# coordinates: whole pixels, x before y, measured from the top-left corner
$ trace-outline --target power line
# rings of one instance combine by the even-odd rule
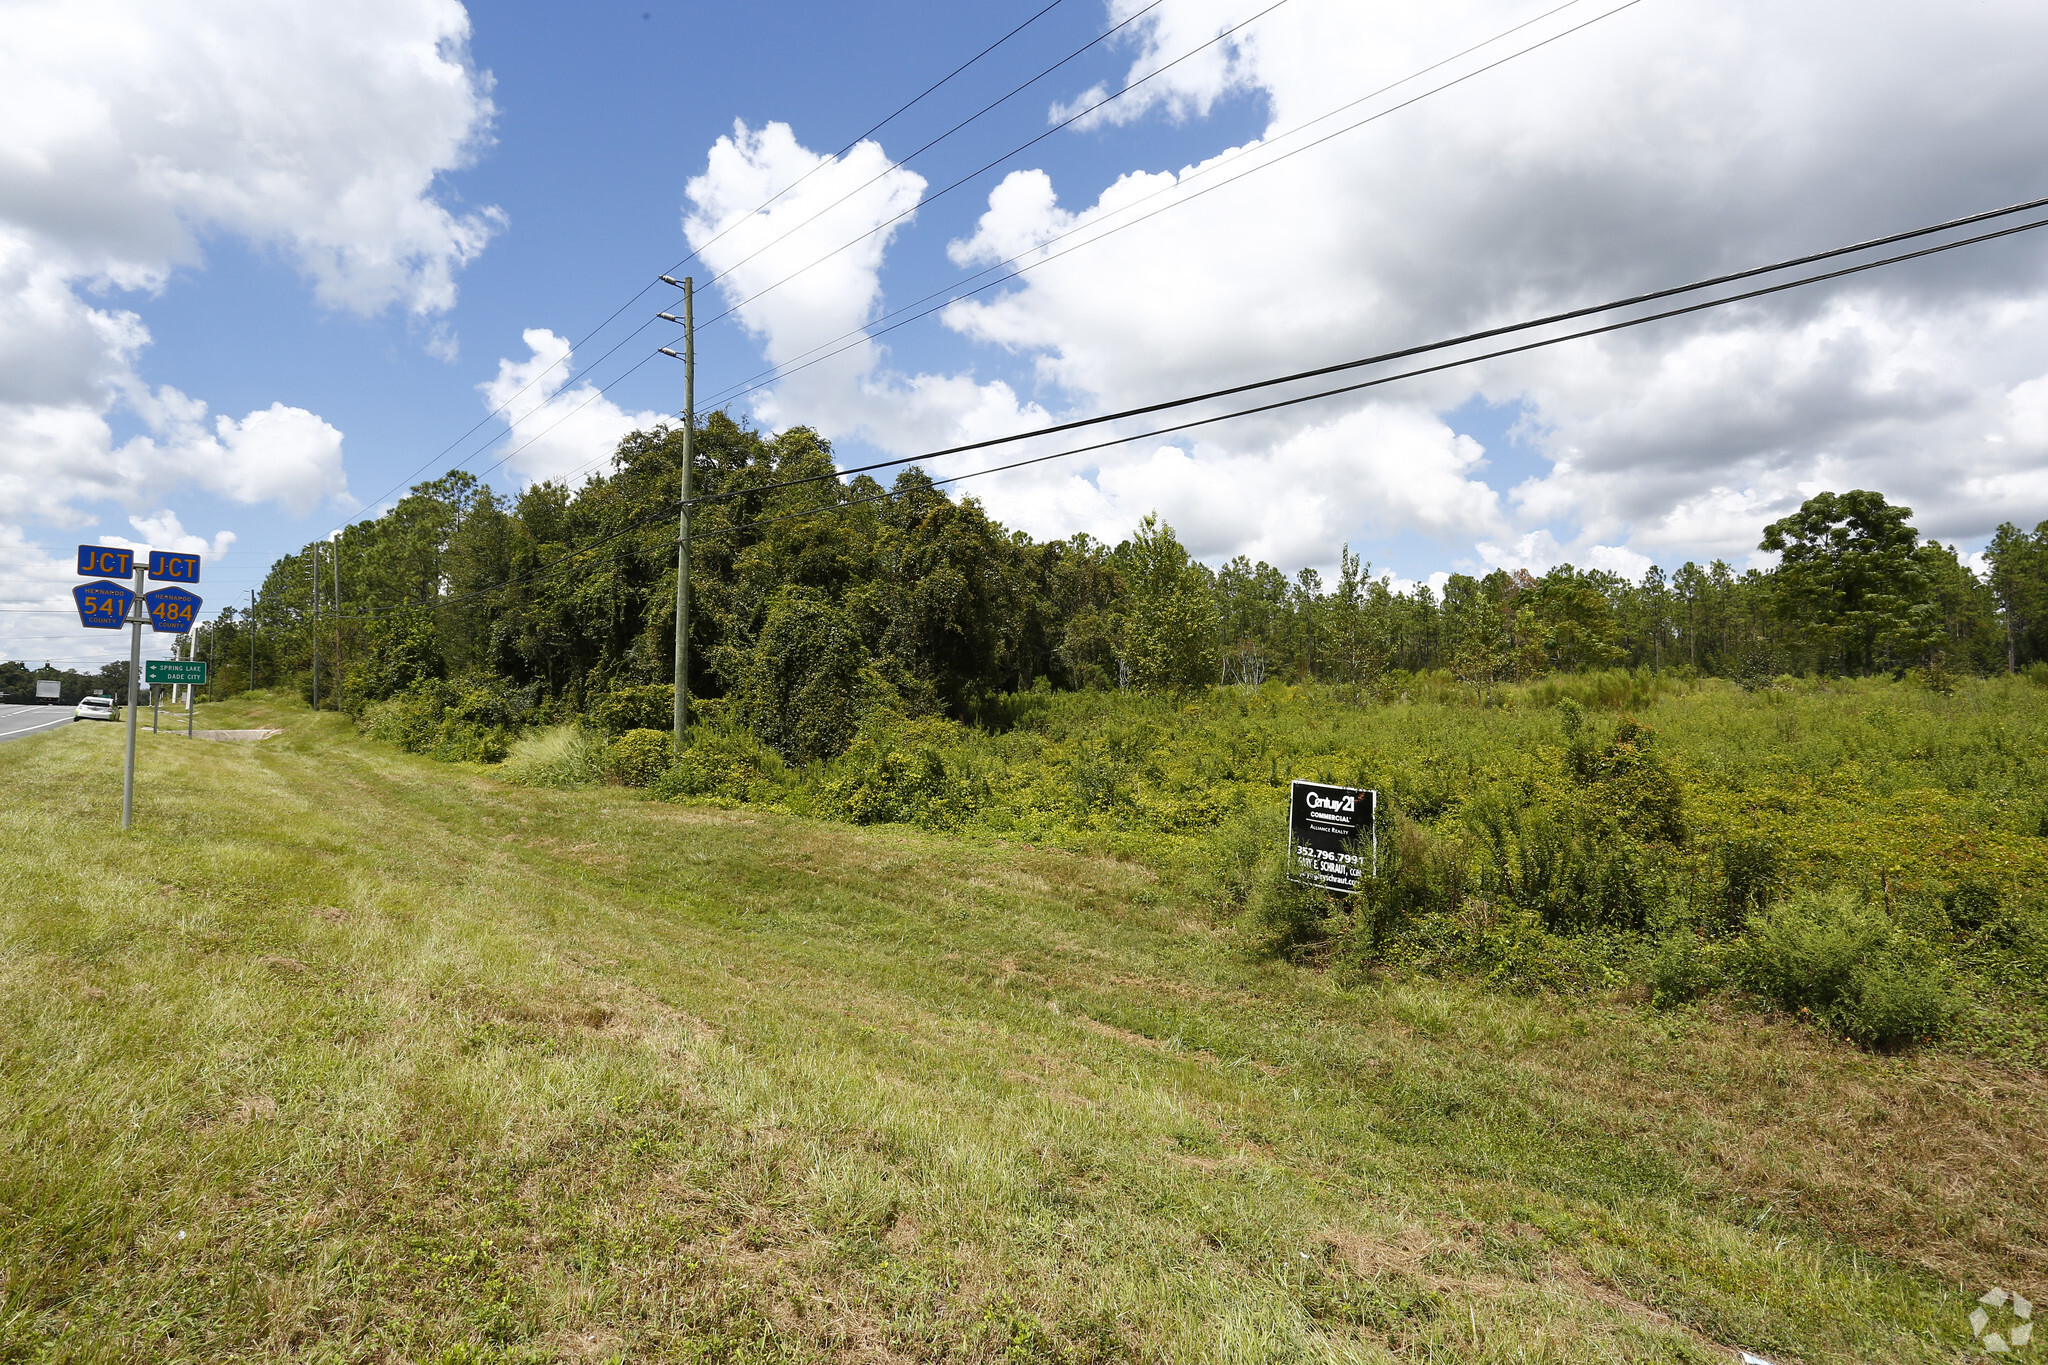
[[[1681,307],[1311,393],[1137,433],[930,481],[935,487],[1082,454],[1377,387],[1475,364],[1734,304],[2046,227],[2048,217],[1989,233]],[[905,496],[892,490],[699,533],[699,539],[740,532],[776,522],[826,514],[843,508]],[[725,496],[743,496],[820,481],[806,478],[741,490]],[[1409,352],[1435,349],[1434,345]]]
[[[1544,47],[1642,2],[1627,0],[1623,4],[1305,144],[1254,165],[1225,180],[1183,196],[1150,212],[1101,231],[1072,247],[970,289],[948,286],[883,315],[877,322],[886,322],[914,309],[921,310],[885,327],[864,326],[822,343],[781,366],[771,367],[716,394],[715,402],[736,398],[950,307],[952,303],[981,294],[1029,272],[1276,165]],[[1196,180],[1272,148],[1278,143],[1578,4],[1584,0],[1569,1],[1307,121],[1263,140],[1259,145],[1239,149],[1097,219],[1070,228],[967,277],[963,285],[1008,268],[1071,237],[1103,227],[1104,222],[1163,196],[1177,193]],[[947,301],[932,308],[921,307],[940,297]],[[829,353],[805,359],[830,346]]]
[[[954,189],[958,188],[991,167],[1061,130],[1090,113],[1112,102],[1132,90],[1222,40],[1257,19],[1288,2],[1288,0],[1273,0],[1272,4],[1249,19],[1235,25],[1137,80],[1131,82],[1114,94],[1108,96],[1062,122],[1047,130],[967,176],[957,180],[940,191],[881,225],[858,236],[817,260],[768,286],[754,295],[708,320],[704,325],[708,326],[730,316],[746,303],[784,284],[870,236],[913,212],[923,204],[928,204]],[[900,167],[913,157],[928,149],[979,118],[1011,97],[1106,39],[1158,6],[1164,0],[1151,0],[1144,7],[1054,64],[968,118],[956,124],[946,132],[926,143],[915,152],[893,163],[883,171],[804,221],[754,251],[740,261],[720,272],[706,281],[707,286],[727,277],[736,269],[824,214]],[[487,468],[486,472],[497,469],[514,455],[523,450],[585,408],[599,396],[618,384],[651,359],[651,355],[637,362],[627,370],[598,387],[571,411],[559,417],[542,432],[515,449],[502,456]],[[593,371],[605,361],[653,324],[655,318],[643,323],[586,366],[586,375]],[[699,255],[715,241],[732,231],[741,223],[750,221],[766,208],[764,204],[735,219],[702,246],[694,249],[684,260]],[[474,426],[457,443],[479,428],[493,416],[502,411],[506,405],[502,404]],[[568,357],[566,352],[564,357],[552,363],[542,374],[550,372]],[[537,375],[519,392],[524,393],[541,376]],[[464,457],[458,465],[480,454],[480,450]],[[525,419],[521,418],[508,423],[508,435],[511,428]],[[640,298],[652,285],[643,288],[634,298]],[[674,270],[680,268],[680,262],[666,274],[673,274]],[[792,185],[774,197],[779,198]],[[568,353],[573,353],[573,345]],[[514,400],[508,399],[507,404]]]
[[[1151,0],[1143,7],[1059,60],[907,154],[893,161],[880,172],[771,240],[731,265],[719,271],[705,282],[708,286],[726,277],[762,253],[846,202],[863,190],[877,183],[921,154],[942,142],[1062,67],[1075,60],[1159,6],[1164,0]],[[703,250],[733,230],[742,222],[749,221],[764,210],[758,208],[736,218],[692,254],[701,256]],[[820,162],[806,178],[827,162]],[[1276,0],[1276,5],[1286,0]]]
[[[1251,174],[1318,146],[1334,137],[1338,136],[1393,113],[1418,101],[1462,83],[1517,58],[1527,54],[1579,31],[1588,26],[1640,3],[1640,0],[1627,0],[1623,4],[1552,36],[1530,46],[1516,51],[1473,71],[1419,94],[1388,109],[1380,111],[1301,147],[1296,148],[1251,168],[1230,179],[1197,191],[1137,219],[1129,221],[1108,229],[1066,251],[1042,261],[1028,265],[1010,275],[989,282],[974,289],[955,295],[944,305],[919,312],[914,316],[877,330],[861,329],[844,335],[836,340],[849,342],[826,355],[817,357],[802,364],[789,366],[776,377],[783,377],[841,353],[877,336],[884,335],[941,309],[959,298],[965,298],[999,286],[1007,279],[1013,278],[1039,266],[1061,258],[1075,250],[1081,249],[1127,228],[1135,226],[1172,208],[1180,206],[1212,191],[1233,183]],[[1553,15],[1583,0],[1566,0],[1566,3],[1545,11],[1531,19],[1503,31],[1484,41],[1431,65],[1418,70],[1401,79],[1315,118],[1297,126],[1283,134],[1276,135],[1275,142],[1278,138],[1291,136],[1357,105],[1428,73],[1462,57],[1511,35],[1518,31]],[[510,458],[553,430],[590,405],[599,396],[622,381],[648,359],[653,357],[649,356],[624,373],[598,387],[574,408],[559,417],[539,434],[504,456],[487,468],[486,472],[494,470],[503,464]],[[1058,235],[1006,261],[987,268],[969,279],[976,279],[1010,265],[1023,258],[1080,232],[1087,231],[1100,226],[1099,222],[1080,226]],[[762,376],[758,375],[752,379],[741,382],[748,387],[734,386],[739,390],[729,389],[716,396],[711,407],[722,406],[756,387],[761,386],[754,381],[760,380]],[[1124,206],[1124,211],[1159,195],[1172,192],[1181,187],[1177,185],[1172,187],[1167,187],[1129,205]],[[914,308],[933,299],[953,292],[949,289],[936,292],[905,307]],[[579,473],[604,459],[605,455],[599,455],[568,472],[572,474]],[[1191,180],[1237,158],[1233,157],[1196,173]],[[619,348],[615,347],[590,365],[592,369]],[[739,305],[735,305],[735,309],[730,309],[710,320],[715,321],[731,314]],[[906,310],[900,309],[893,313],[885,315],[883,321]],[[824,346],[832,346],[835,342],[826,342]],[[772,375],[776,372],[772,370],[767,373]]]
[[[926,459],[998,446],[1139,416],[1415,356],[1734,283],[2048,206],[2048,196],[1992,210],[1769,264],[1449,338],[1272,377],[997,437],[835,471],[835,478],[917,462]],[[1870,263],[1827,275],[1821,275],[1720,301],[1730,302],[1872,268]],[[2003,233],[1974,238],[1876,262],[1880,266],[1990,239]],[[775,486],[791,486],[828,477],[820,474]],[[1649,320],[1674,314],[1654,314]]]
[[[1060,131],[1227,38],[1286,4],[1289,0],[1274,0],[1268,6],[1171,61],[1047,129],[1025,142],[950,183],[938,191],[804,266],[732,305],[706,322],[707,327],[734,314],[740,309],[916,212],[964,185],[1003,162]],[[712,278],[711,284],[731,274],[730,269]]]
[[[374,506],[405,487],[504,410],[641,299],[654,285],[646,284],[571,346],[566,354],[529,379],[526,384],[409,475],[365,505]],[[1065,0],[1051,0],[1033,14],[847,143],[832,160],[842,158],[852,149],[1032,25]],[[761,213],[827,163],[822,162],[788,185],[781,188],[746,216]],[[663,273],[672,274],[698,255],[700,249],[694,248]],[[643,331],[650,323],[644,323],[626,338]],[[705,243],[706,247],[724,235],[722,231]]]

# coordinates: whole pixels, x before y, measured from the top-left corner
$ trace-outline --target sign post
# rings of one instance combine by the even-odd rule
[[[141,656],[142,627],[147,624],[158,633],[186,633],[194,624],[202,599],[178,586],[145,592],[147,580],[197,584],[201,575],[199,555],[152,551],[146,565],[137,565],[132,549],[84,545],[78,547],[77,572],[82,576],[98,576],[99,581],[79,585],[73,592],[83,626],[98,629],[116,629],[125,624],[131,628],[121,826],[124,831],[132,827],[139,696],[144,671]],[[109,580],[132,575],[132,588]],[[151,682],[160,661],[151,661]],[[200,681],[204,680],[204,663],[200,663]]]
[[[135,759],[138,722],[142,626],[147,617],[141,599],[146,586],[144,569],[139,566],[134,569],[134,586],[130,595],[128,619],[131,626],[131,647],[127,694],[124,775],[121,828],[125,831],[132,827]]]
[[[1340,894],[1356,894],[1361,879],[1377,876],[1376,791],[1297,780],[1290,787],[1289,851],[1290,879]]]

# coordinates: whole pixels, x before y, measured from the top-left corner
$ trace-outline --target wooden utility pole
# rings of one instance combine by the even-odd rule
[[[316,713],[319,708],[319,654],[318,599],[319,585],[318,562],[318,540],[311,545],[311,585],[312,589],[311,610],[312,675],[312,706]]]
[[[345,704],[339,699],[343,688],[344,671],[343,664],[343,627],[341,587],[339,565],[341,541],[337,533],[332,550],[335,621],[337,633],[334,664],[335,674],[334,689],[338,708]]]
[[[673,725],[672,741],[675,754],[679,759],[683,751],[689,706],[689,599],[691,499],[693,495],[694,377],[694,340],[693,277],[686,276],[681,283],[683,291],[683,353],[685,396],[683,419],[675,618]]]

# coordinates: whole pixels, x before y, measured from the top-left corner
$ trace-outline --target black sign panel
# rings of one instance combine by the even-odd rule
[[[1345,894],[1355,893],[1360,880],[1376,874],[1375,816],[1376,791],[1297,780],[1291,784],[1289,835],[1292,878]]]

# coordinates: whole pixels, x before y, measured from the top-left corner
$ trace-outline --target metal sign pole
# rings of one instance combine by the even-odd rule
[[[148,616],[144,599],[146,567],[138,562],[134,571],[134,598],[130,613],[131,631],[131,648],[128,684],[124,778],[121,827],[125,831],[132,827],[135,766],[138,719],[137,711],[141,662],[142,625]]]

